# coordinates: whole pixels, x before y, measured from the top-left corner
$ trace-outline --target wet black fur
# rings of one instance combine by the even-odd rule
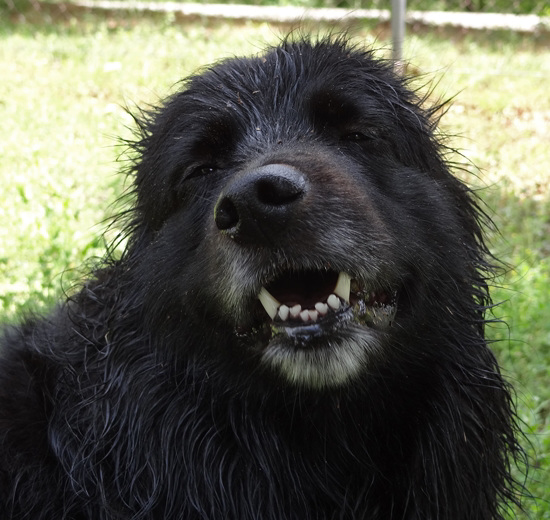
[[[484,314],[490,303],[487,281],[492,273],[482,235],[483,216],[473,195],[451,172],[435,127],[437,108],[428,108],[386,62],[339,39],[314,43],[287,41],[258,58],[225,61],[188,80],[182,91],[139,119],[140,137],[134,145],[135,208],[125,215],[128,243],[120,260],[109,255],[82,289],[48,317],[32,319],[6,331],[0,350],[0,518],[63,520],[166,519],[269,520],[356,519],[458,520],[502,518],[503,506],[518,496],[509,470],[518,452],[511,395],[484,337]],[[337,387],[312,388],[293,384],[259,361],[261,318],[253,291],[280,268],[328,266],[351,270],[358,266],[378,271],[381,285],[400,284],[400,302],[395,322],[359,377]],[[214,226],[214,208],[221,191],[235,174],[264,162],[287,162],[305,173],[313,194],[293,224],[234,241]],[[230,283],[243,287],[243,295],[226,296]],[[357,243],[344,251],[338,237],[344,235]],[[334,246],[325,238],[332,228],[339,230]],[[245,271],[227,271],[237,262]]]

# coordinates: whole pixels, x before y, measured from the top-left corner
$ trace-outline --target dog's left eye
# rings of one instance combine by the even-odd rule
[[[342,140],[349,141],[362,141],[368,139],[365,135],[359,132],[356,132],[348,134],[342,136]]]
[[[341,140],[345,141],[360,142],[371,141],[380,138],[379,132],[376,131],[372,131],[367,133],[359,132],[352,132],[342,135]]]

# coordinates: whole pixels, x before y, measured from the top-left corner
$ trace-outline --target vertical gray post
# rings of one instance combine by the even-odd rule
[[[399,74],[403,72],[403,46],[405,35],[405,24],[406,0],[392,0],[391,19],[392,41],[392,48],[394,64],[396,70]]]

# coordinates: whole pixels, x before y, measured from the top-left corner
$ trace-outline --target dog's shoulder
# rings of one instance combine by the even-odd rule
[[[47,321],[30,319],[21,325],[7,327],[0,337],[0,437],[4,442],[0,443],[0,452],[6,451],[6,441],[13,439],[19,443],[24,451],[24,445],[28,443],[30,449],[37,450],[36,433],[45,428],[46,403],[50,394],[55,370],[54,363],[43,353],[53,347]]]
[[[50,340],[47,322],[31,319],[21,325],[5,328],[0,339],[0,513],[4,514],[4,508],[8,508],[11,491],[17,487],[24,488],[39,480],[48,483],[53,480],[49,470],[51,457],[49,448],[48,427],[56,371],[55,364],[46,356],[38,352],[37,347],[44,351],[53,346],[45,344]],[[10,511],[14,508],[9,506]]]

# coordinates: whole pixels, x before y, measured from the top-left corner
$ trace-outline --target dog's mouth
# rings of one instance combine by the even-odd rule
[[[261,288],[258,298],[269,318],[271,326],[279,333],[284,332],[295,337],[301,333],[318,335],[333,329],[344,322],[352,321],[371,328],[382,330],[390,328],[396,315],[398,290],[386,290],[367,286],[345,272],[305,270],[283,272]]]

